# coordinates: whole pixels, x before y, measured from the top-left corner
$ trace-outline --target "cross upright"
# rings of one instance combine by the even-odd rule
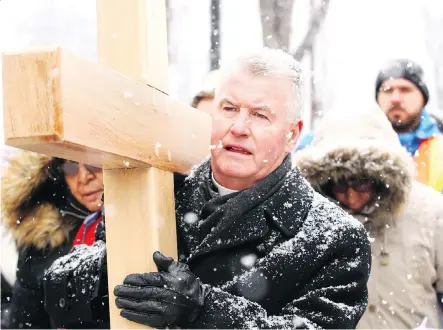
[[[211,122],[210,117],[168,96],[168,63],[165,2],[161,0],[97,0],[98,51],[100,63],[87,61],[70,54],[59,48],[31,50],[3,54],[4,127],[6,145],[103,168],[104,174],[108,274],[111,328],[138,328],[143,326],[121,318],[114,302],[113,287],[122,282],[126,274],[157,271],[151,255],[157,249],[168,255],[177,257],[173,185],[173,172],[186,173],[209,153]]]

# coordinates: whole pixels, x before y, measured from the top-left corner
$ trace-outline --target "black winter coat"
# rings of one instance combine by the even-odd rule
[[[44,307],[44,303],[45,297],[43,287],[43,278],[45,272],[57,258],[65,255],[69,252],[77,228],[75,228],[66,242],[54,248],[39,249],[33,246],[27,246],[19,250],[19,257],[17,267],[17,279],[13,289],[13,295],[11,305],[10,328],[52,328],[51,320]]]
[[[180,259],[187,262],[193,271],[210,288],[203,311],[191,328],[301,328],[305,327],[326,328],[355,328],[368,303],[366,285],[370,267],[370,249],[367,235],[360,223],[312,190],[297,170],[291,170],[291,163],[288,157],[282,166],[269,176],[249,189],[231,195],[220,197],[211,185],[209,163],[204,163],[182,184],[176,179],[176,209],[179,251]],[[82,302],[88,304],[85,300],[69,299],[66,315],[60,309],[59,319],[79,315],[81,322],[64,327],[92,327],[82,313],[74,314],[73,309],[80,308]],[[95,269],[96,258],[89,258],[91,267],[82,267],[79,278],[92,278],[87,269]],[[56,303],[66,292],[61,285],[51,298],[53,309],[57,309]],[[100,289],[93,294],[104,299],[107,289],[106,281],[101,281]],[[108,325],[106,313],[99,313],[93,316],[103,319],[102,326]],[[80,294],[72,289],[69,296]],[[64,262],[69,263],[70,255],[66,255]],[[61,272],[63,278],[70,272]],[[52,322],[52,327],[61,325]]]
[[[86,328],[109,328],[109,302],[107,292],[106,273],[103,262],[105,255],[105,241],[98,241],[92,246],[80,245],[72,249],[72,242],[78,228],[76,228],[69,239],[63,244],[54,249],[41,250],[29,247],[21,251],[19,255],[17,278],[11,305],[10,328],[71,328],[75,329]]]
[[[43,283],[45,298],[44,303],[46,312],[49,316],[52,328],[109,328],[109,300],[107,288],[106,255],[106,243],[104,237],[104,225],[102,221],[96,229],[96,242],[90,246],[83,244],[75,246],[68,254],[54,261],[50,268],[46,271]]]
[[[19,253],[16,281],[13,288],[10,310],[9,322],[6,326],[12,328],[43,328],[60,327],[64,324],[56,322],[54,315],[62,315],[49,307],[48,303],[57,299],[57,304],[64,304],[60,299],[57,289],[44,291],[44,278],[46,270],[58,259],[68,254],[71,250],[74,237],[86,216],[89,212],[72,199],[64,179],[54,176],[61,173],[56,171],[55,161],[59,165],[62,161],[43,155],[30,152],[19,152],[10,161],[2,179],[2,222],[11,233],[17,245]],[[63,288],[66,292],[66,282]]]
[[[9,322],[10,316],[10,309],[12,294],[12,288],[11,286],[3,275],[2,273],[1,275],[1,315],[0,313],[1,319],[1,328],[3,329],[9,327],[10,321]]]
[[[368,237],[362,225],[339,208],[315,192],[301,176],[297,169],[291,169],[291,162],[288,157],[281,166],[269,176],[252,187],[241,192],[220,197],[212,185],[209,161],[199,167],[176,193],[176,200],[180,259],[188,263],[191,269],[203,282],[212,288],[205,301],[204,309],[197,321],[189,326],[198,328],[355,328],[367,305],[367,284],[370,268],[370,247]]]

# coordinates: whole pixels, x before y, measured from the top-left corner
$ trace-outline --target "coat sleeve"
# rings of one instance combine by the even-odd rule
[[[44,308],[44,294],[41,281],[38,275],[42,273],[32,265],[34,264],[33,254],[26,250],[20,251],[17,269],[17,277],[13,289],[10,310],[10,328],[51,328],[49,317]]]
[[[107,280],[105,271],[106,251],[105,242],[98,241],[90,246],[83,244],[75,246],[71,252],[55,260],[51,266],[45,273],[43,284],[45,294],[44,299],[45,308],[54,326],[64,328],[69,328],[80,322],[91,325],[95,322],[102,323],[108,314],[108,304],[101,307],[99,303],[106,300],[101,295],[107,291]],[[61,299],[64,303],[62,305],[58,304]]]
[[[265,309],[258,304],[246,299],[215,288],[210,289],[205,301],[204,309],[197,321],[192,324],[192,328],[244,328],[267,329],[314,328],[355,328],[367,306],[367,284],[370,268],[370,247],[367,236],[362,227],[353,242],[339,243],[341,245],[322,266],[317,273],[308,283],[299,295],[295,297],[290,303],[283,307],[278,315],[268,315]]]

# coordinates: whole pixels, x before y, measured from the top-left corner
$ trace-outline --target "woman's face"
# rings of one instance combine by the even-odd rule
[[[101,199],[103,194],[103,174],[102,169],[70,161],[66,161],[63,166],[66,181],[72,194],[76,199],[79,202],[90,211],[93,212],[99,211],[102,207],[102,203]]]
[[[359,212],[372,201],[376,190],[375,183],[370,180],[361,180],[356,182],[350,181],[346,181],[332,184],[332,191],[333,197],[346,207],[354,211]]]

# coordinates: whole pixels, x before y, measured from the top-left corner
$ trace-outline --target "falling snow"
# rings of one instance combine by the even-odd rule
[[[190,225],[194,224],[198,219],[198,215],[196,213],[192,212],[189,212],[184,215],[184,222]]]

